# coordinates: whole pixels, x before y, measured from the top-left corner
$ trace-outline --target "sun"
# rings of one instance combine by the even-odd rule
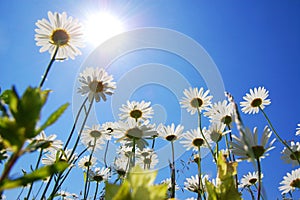
[[[101,13],[93,14],[89,15],[85,23],[85,34],[87,41],[93,45],[98,45],[110,38],[124,31],[124,27],[121,21],[115,16],[108,12],[99,12]]]

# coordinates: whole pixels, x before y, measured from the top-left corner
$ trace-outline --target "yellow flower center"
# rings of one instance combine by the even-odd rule
[[[136,127],[135,128],[129,129],[126,133],[127,137],[129,137],[131,139],[138,139],[142,138],[143,134],[143,131]]]
[[[256,183],[257,182],[257,178],[251,178],[249,181],[250,184],[252,185]]]
[[[300,188],[300,178],[298,178],[294,180],[290,183],[290,186],[296,188]]]
[[[51,36],[50,35],[51,40],[55,45],[62,46],[68,44],[69,40],[70,40],[70,36],[69,35],[65,30],[61,29],[58,29],[54,30]]]
[[[167,137],[166,135],[166,140],[171,141],[173,141],[177,139],[177,136],[175,135],[168,135]]]
[[[221,121],[225,124],[227,125],[231,125],[230,124],[232,121],[232,117],[227,115],[224,117],[223,117]]]
[[[193,98],[190,103],[192,107],[197,108],[202,106],[203,104],[203,103],[202,99],[198,98]]]
[[[265,150],[263,146],[253,146],[252,148],[254,155],[254,156],[257,160],[259,158],[264,154]]]
[[[100,138],[102,134],[101,132],[96,130],[93,130],[90,132],[90,136],[94,138]]]
[[[135,119],[136,119],[136,120],[142,116],[142,111],[138,110],[133,110],[130,112],[130,116]]]
[[[102,82],[103,81],[99,81],[96,80],[92,81],[89,85],[89,87],[91,90],[92,91],[95,93],[103,92],[104,86]]]
[[[251,102],[251,106],[254,107],[259,107],[262,103],[262,99],[260,98],[256,98],[252,100],[254,101]]]
[[[292,153],[294,154],[290,154],[290,158],[293,160],[297,160],[297,157],[299,160],[300,156],[300,152],[299,151],[295,151],[295,152]]]
[[[192,143],[194,146],[199,147],[203,145],[204,144],[204,140],[201,138],[197,138],[193,140]]]

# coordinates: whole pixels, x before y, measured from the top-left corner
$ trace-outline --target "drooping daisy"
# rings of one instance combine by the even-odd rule
[[[184,138],[179,142],[182,143],[184,147],[188,150],[193,149],[191,150],[198,151],[199,146],[200,147],[207,147],[207,149],[209,144],[210,146],[212,142],[210,138],[209,131],[205,128],[204,127],[202,131],[205,138],[203,138],[199,128],[191,130],[183,134],[182,138]],[[206,143],[207,140],[208,144]],[[206,138],[206,141],[205,140]]]
[[[245,187],[249,187],[256,184],[257,182],[258,184],[258,172],[252,172],[254,173],[248,172],[248,174],[244,175],[243,176],[241,179],[239,187],[243,188]],[[263,178],[263,174],[261,174],[261,178]]]
[[[272,146],[276,139],[273,139],[268,145],[268,142],[272,134],[272,133],[268,127],[266,126],[264,129],[263,134],[261,140],[261,144],[258,144],[258,136],[257,127],[253,128],[253,134],[249,128],[245,129],[244,133],[241,133],[240,137],[233,135],[235,142],[230,142],[232,146],[232,153],[238,156],[240,160],[246,160],[249,162],[259,158],[266,158],[264,157],[269,155],[266,153],[276,147]]]
[[[116,88],[116,84],[117,83],[113,82],[113,78],[112,75],[108,75],[108,73],[102,68],[95,68],[89,67],[91,68],[86,68],[79,76],[79,81],[82,85],[78,88],[78,92],[84,95],[88,94],[89,101],[91,102],[93,98],[94,98],[96,102],[100,102],[101,98],[105,101],[107,100],[106,95],[112,95],[114,91]]]
[[[287,163],[291,163],[294,167],[295,166],[299,164],[297,160],[297,158],[300,159],[300,142],[296,142],[296,143],[293,141],[291,141],[290,149],[294,152],[292,154],[291,151],[285,147],[284,148],[282,152],[280,153],[284,154],[280,157]]]
[[[134,142],[139,149],[141,149],[145,148],[148,144],[146,140],[144,139],[149,139],[157,136],[157,132],[154,125],[149,124],[149,122],[147,121],[141,124],[133,121],[124,122],[120,121],[116,127],[114,137],[118,138],[118,142],[120,142],[126,146],[128,146],[132,147]]]
[[[186,178],[186,181],[184,182],[184,186],[186,190],[188,190],[192,192],[199,193],[203,193],[202,189],[200,188],[199,187],[199,178],[198,174],[195,176],[191,176],[190,178]],[[204,190],[206,190],[205,185],[205,180],[208,180],[208,175],[201,175],[202,186],[204,187]]]
[[[91,160],[90,161],[90,156],[85,156],[79,160],[78,165],[79,167],[85,170],[86,169],[89,167],[90,168],[94,166],[97,160],[96,158],[92,156]]]
[[[58,12],[53,13],[49,11],[48,14],[48,20],[43,18],[43,19],[36,22],[37,29],[35,29],[36,34],[35,35],[36,45],[41,47],[40,52],[48,51],[52,56],[54,53],[56,48],[58,47],[56,58],[65,59],[70,58],[74,60],[75,56],[82,54],[78,48],[83,47],[83,42],[82,35],[83,37],[82,27],[78,20],[71,17],[67,17],[67,15],[65,12],[61,13],[56,13]]]
[[[43,149],[44,152],[46,152],[52,149],[54,150],[58,150],[62,148],[63,144],[64,143],[60,140],[55,140],[57,136],[54,134],[48,136],[48,138],[43,130],[42,132],[33,138],[34,139],[29,140],[30,144],[33,148],[38,148],[38,150]]]
[[[151,119],[153,114],[153,108],[150,106],[151,102],[147,102],[143,101],[139,102],[133,101],[131,102],[127,101],[127,105],[123,104],[121,108],[120,109],[121,113],[119,115],[120,119],[125,121],[132,120],[136,121],[136,122],[141,120],[144,121]]]
[[[70,149],[64,150],[66,151],[60,150],[55,150],[51,149],[45,156],[45,158],[42,158],[42,163],[45,165],[51,165],[57,162],[58,161],[67,161],[71,162],[75,160],[77,156],[75,154],[70,158],[72,150]]]
[[[253,113],[254,114],[259,112],[259,108],[262,109],[264,109],[267,104],[268,106],[271,102],[269,98],[268,100],[267,98],[269,95],[269,91],[267,91],[264,87],[260,87],[258,88],[250,89],[250,94],[248,93],[242,98],[246,101],[240,102],[240,104],[242,108],[241,110],[246,114],[248,113],[251,114]]]
[[[182,137],[182,133],[184,129],[184,126],[180,125],[180,124],[175,127],[176,126],[172,123],[171,125],[165,126],[161,124],[159,126],[157,130],[158,130],[159,136],[170,142],[180,139]]]
[[[228,126],[230,127],[232,126],[233,118],[234,111],[233,106],[231,103],[227,104],[229,103],[225,100],[221,101],[223,102],[219,101],[213,104],[208,108],[207,107],[207,112],[204,113],[204,115],[210,118],[212,123],[223,123]]]
[[[95,181],[99,183],[99,182],[103,181],[107,181],[109,179],[110,175],[110,169],[108,168],[102,167],[104,168],[96,168],[93,170],[89,171],[89,180],[91,181]]]
[[[87,125],[83,131],[82,130],[81,141],[85,146],[90,147],[91,147],[95,145],[95,149],[102,149],[103,145],[104,144],[106,139],[108,139],[107,136],[108,135],[104,133],[107,131],[103,131],[101,127],[102,126],[98,124],[96,125],[92,125],[92,127],[88,127]]]
[[[136,163],[142,167],[140,168],[147,169],[154,169],[155,166],[158,162],[158,157],[154,151],[152,150],[154,149],[147,148],[141,149],[143,150],[138,149],[136,153]]]
[[[220,123],[212,123],[209,128],[209,133],[211,140],[217,143],[218,142],[222,139],[222,136],[230,132],[230,129],[229,131],[225,131],[226,124],[222,123],[218,122]]]
[[[209,90],[208,90],[204,92],[204,89],[201,87],[198,91],[198,88],[193,88],[185,89],[183,93],[184,93],[185,96],[180,103],[184,109],[185,107],[189,113],[190,112],[193,116],[197,111],[201,112],[201,111],[206,109],[211,103],[212,96],[209,96]]]
[[[296,129],[296,136],[299,135],[300,135],[300,124],[297,124],[298,127]]]
[[[299,191],[300,185],[300,168],[297,169],[292,171],[291,173],[287,173],[287,175],[283,177],[283,181],[280,182],[280,185],[279,190],[282,191],[282,194],[287,194],[285,193],[293,192],[297,187]]]

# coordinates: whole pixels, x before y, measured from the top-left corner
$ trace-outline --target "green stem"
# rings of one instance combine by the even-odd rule
[[[202,198],[202,191],[204,191],[203,188],[201,176],[202,172],[201,171],[201,150],[199,145],[198,150],[198,157],[199,155],[197,166],[198,164],[198,179],[199,185],[198,198],[196,199],[201,200]]]
[[[107,140],[105,151],[104,156],[104,162],[106,169],[108,167],[106,159],[107,159],[107,155],[109,144],[109,140]]]
[[[198,117],[198,121],[200,132],[208,147],[215,161],[216,164],[217,162],[217,160],[215,156],[211,147],[207,141],[206,136],[205,138],[204,134],[202,130],[201,119],[201,113],[198,107],[197,109]]]
[[[253,192],[249,186],[247,188],[251,196],[252,200],[255,200],[255,196],[254,196]]]
[[[89,192],[89,188],[87,188],[88,183],[87,185],[88,181],[89,183],[89,176],[90,166],[92,158],[92,156],[94,152],[96,144],[96,139],[94,139],[94,145],[93,145],[91,153],[89,159],[89,165],[87,167],[86,178],[84,192],[84,199],[88,199],[87,198]]]
[[[287,143],[282,139],[276,131],[267,115],[266,114],[263,109],[262,110],[260,106],[259,108],[260,110],[263,114],[272,130],[276,136],[285,147],[290,151],[297,161],[300,166],[300,161],[298,157],[297,156]]]
[[[257,200],[260,200],[261,194],[261,171],[260,158],[257,158],[257,162],[258,172],[258,191]]]
[[[45,72],[39,85],[39,88],[43,88],[42,87],[45,81],[50,70],[52,65],[54,62],[56,58],[57,53],[59,48],[58,44],[55,49],[54,53],[47,67]]]
[[[134,167],[135,165],[135,150],[136,140],[137,139],[133,138],[132,154],[132,156],[131,154],[132,158],[131,167]]]
[[[94,195],[94,198],[92,199],[96,200],[98,189],[99,184],[97,180],[96,185],[96,187]]]
[[[173,141],[171,141],[172,155],[171,173],[171,198],[175,198],[175,183],[176,185],[175,180],[175,156],[174,149],[174,145]]]

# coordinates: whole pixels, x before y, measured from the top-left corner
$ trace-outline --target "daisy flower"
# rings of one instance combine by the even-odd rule
[[[211,140],[217,143],[218,142],[222,139],[222,136],[230,132],[230,129],[229,131],[225,131],[226,124],[222,123],[218,122],[220,123],[215,123],[211,124],[211,126],[209,128],[209,133]]]
[[[300,135],[300,124],[297,124],[298,127],[296,129],[296,136],[299,135]]]
[[[280,182],[281,186],[279,188],[280,191],[282,191],[282,194],[287,194],[285,193],[293,192],[297,187],[299,190],[300,186],[300,168],[299,168],[295,170],[294,171],[293,169],[291,173],[287,173],[287,175],[283,177],[283,181]]]
[[[132,156],[132,147],[123,145],[121,145],[116,151],[118,155],[121,155],[126,157],[129,158]]]
[[[111,137],[114,132],[115,126],[116,126],[114,122],[106,122],[102,124],[101,127],[101,128],[103,132],[106,136],[106,140],[111,140]]]
[[[300,142],[296,142],[296,143],[293,141],[291,141],[290,149],[294,152],[292,154],[291,151],[285,147],[284,148],[282,152],[280,153],[284,154],[280,157],[287,163],[292,163],[293,166],[295,166],[299,164],[296,158],[295,157],[296,155],[299,159],[300,157]]]
[[[108,168],[102,167],[104,168],[96,168],[93,170],[89,171],[89,180],[99,182],[103,181],[107,181],[110,176],[110,169]]]
[[[157,136],[157,131],[155,131],[155,126],[152,125],[148,123],[148,121],[145,122],[141,124],[133,121],[124,122],[120,121],[117,126],[115,130],[115,132],[114,137],[118,139],[117,142],[120,142],[126,146],[128,146],[132,147],[133,145],[133,140],[138,148],[141,149],[145,148],[148,144],[146,140],[144,139],[149,139]]]
[[[87,169],[88,167],[90,168],[95,165],[95,164],[97,160],[96,158],[92,156],[91,160],[89,162],[90,156],[85,156],[79,160],[78,165],[79,167],[83,169]]]
[[[150,106],[151,102],[147,102],[143,101],[139,102],[134,101],[130,102],[128,100],[126,105],[123,104],[121,108],[120,109],[121,113],[119,115],[120,119],[125,121],[132,120],[136,121],[136,122],[140,120],[145,121],[151,118],[152,118],[153,112],[153,108]]]
[[[226,100],[221,101],[223,102],[219,101],[213,104],[208,108],[207,107],[207,112],[204,113],[204,115],[210,118],[212,123],[223,123],[226,125],[231,127],[232,126],[234,110],[232,104],[227,102]]]
[[[199,128],[185,132],[182,137],[183,139],[180,141],[187,150],[194,149],[192,150],[196,151],[200,150],[197,148],[202,147],[208,147],[212,142],[210,139],[209,132],[204,127],[202,131],[205,138],[203,138],[203,137]],[[205,139],[207,140],[208,144],[205,141]]]
[[[241,179],[239,187],[245,188],[243,187],[249,187],[256,184],[257,182],[258,184],[258,172],[252,172],[254,173],[248,172],[248,174],[244,175],[243,176]],[[261,178],[263,178],[263,174],[261,174]]]
[[[45,165],[51,165],[57,162],[58,161],[67,161],[71,162],[75,160],[77,156],[75,155],[71,156],[73,157],[71,159],[70,157],[72,150],[70,149],[68,149],[63,152],[63,150],[50,150],[45,156],[45,158],[42,158],[42,163]]]
[[[101,99],[101,98],[105,101],[107,100],[106,95],[112,95],[114,90],[116,89],[116,83],[112,81],[113,77],[106,72],[103,68],[95,68],[89,67],[91,68],[86,68],[79,76],[79,81],[82,85],[78,88],[78,92],[84,95],[88,94],[88,96],[90,103],[94,98],[98,103]]]
[[[52,56],[54,53],[56,48],[58,48],[57,55],[56,57],[62,59],[66,59],[70,58],[74,60],[75,56],[82,54],[78,48],[83,47],[82,35],[83,37],[82,27],[78,20],[71,17],[67,17],[67,15],[65,12],[61,13],[56,13],[58,12],[53,13],[49,11],[48,14],[48,19],[50,20],[45,19],[39,20],[36,23],[37,29],[35,29],[36,34],[35,35],[36,45],[41,47],[39,51],[42,52],[48,51]]]
[[[269,91],[267,91],[264,87],[260,87],[258,88],[250,89],[250,94],[248,93],[242,98],[246,101],[240,102],[240,104],[242,108],[241,110],[246,114],[248,113],[251,114],[253,113],[254,114],[259,112],[259,108],[262,109],[264,109],[267,104],[268,106],[271,102],[269,98],[268,100],[267,98],[269,95]]]
[[[199,189],[199,178],[198,174],[195,176],[191,176],[190,178],[186,178],[186,181],[184,183],[184,187],[185,189],[190,191],[193,192],[197,193],[201,193],[205,192],[200,190],[202,189]],[[204,188],[204,190],[206,190],[205,185],[205,180],[208,180],[208,175],[201,175],[201,178],[202,184]]]
[[[128,158],[124,156],[120,156],[116,158],[114,162],[114,168],[117,174],[121,177],[125,177],[125,176],[129,169],[130,158]]]
[[[152,150],[154,149],[147,148],[141,149],[143,150],[138,149],[136,153],[136,162],[142,167],[140,168],[147,169],[153,169],[158,162],[158,157],[154,151]]]
[[[206,109],[211,103],[212,96],[209,96],[209,90],[208,90],[204,92],[204,89],[202,88],[201,87],[198,91],[198,88],[190,88],[187,90],[186,88],[183,92],[185,96],[180,103],[184,109],[185,107],[189,113],[190,112],[193,116],[197,111],[201,112],[201,111]]]
[[[104,144],[106,139],[108,139],[110,138],[107,138],[107,134],[105,134],[106,130],[103,130],[101,126],[98,124],[96,125],[94,125],[91,127],[86,126],[84,130],[82,131],[81,140],[81,141],[85,146],[90,147],[95,145],[95,149],[102,149],[102,145]]]
[[[171,125],[165,126],[161,124],[159,126],[157,130],[159,134],[159,136],[170,142],[180,139],[182,137],[182,133],[184,128],[185,127],[181,125],[177,125],[175,129],[175,125],[172,123]]]
[[[66,191],[60,191],[60,193],[59,191],[57,195],[62,197],[63,200],[73,200],[74,198],[73,199],[73,194],[70,193]]]
[[[269,155],[266,153],[276,147],[272,146],[276,139],[273,139],[268,145],[268,142],[272,134],[272,133],[268,127],[266,126],[264,129],[263,134],[261,140],[261,144],[258,144],[258,136],[257,127],[253,128],[253,134],[250,129],[248,128],[247,127],[243,133],[241,133],[240,137],[233,135],[233,140],[234,138],[235,142],[229,142],[232,146],[232,153],[238,156],[240,156],[239,160],[248,160],[248,162],[253,161],[256,159],[261,158],[266,158],[264,157]]]
[[[29,140],[31,146],[32,145],[33,145],[33,147],[40,149],[38,148],[44,149],[42,150],[46,152],[52,149],[54,150],[58,150],[62,148],[63,144],[64,143],[60,140],[55,140],[57,136],[54,134],[47,137],[44,131],[42,131],[42,132],[33,138],[34,139]]]
[[[171,180],[172,179],[168,178],[163,180],[159,183],[162,184],[167,184],[168,186],[168,191],[170,191],[172,187]],[[176,183],[175,185],[175,190],[179,190],[180,189],[178,185]]]

